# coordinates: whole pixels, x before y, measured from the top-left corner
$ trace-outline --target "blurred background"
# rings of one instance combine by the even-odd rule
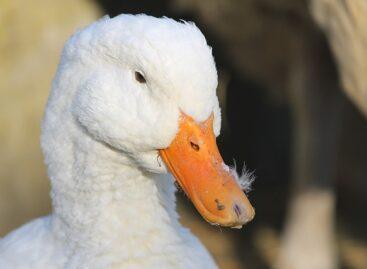
[[[220,267],[224,269],[261,268],[302,269],[367,268],[367,17],[367,1],[363,0],[145,0],[64,0],[52,1],[1,0],[0,8],[0,237],[30,219],[50,213],[49,185],[39,144],[40,124],[52,78],[55,72],[63,44],[75,30],[88,24],[105,14],[112,16],[122,13],[143,13],[193,21],[204,33],[213,51],[219,73],[218,94],[223,112],[222,132],[218,142],[227,164],[233,164],[235,159],[239,173],[244,165],[257,176],[249,197],[256,209],[256,218],[242,230],[219,229],[204,222],[183,195],[179,194],[178,206],[184,224],[190,227],[211,252]]]

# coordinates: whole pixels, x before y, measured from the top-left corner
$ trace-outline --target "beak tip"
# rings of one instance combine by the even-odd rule
[[[226,218],[220,219],[218,219],[214,221],[207,221],[213,225],[218,226],[218,225],[235,229],[240,229],[254,218],[255,214],[255,211],[253,207],[248,208],[244,206],[239,206],[239,205],[235,203],[233,207],[233,213],[229,213]]]
[[[230,227],[235,228],[243,228],[241,227],[251,221],[254,217],[255,216],[255,212],[254,208],[250,205],[251,206],[243,205],[245,204],[240,205],[236,203],[233,206],[233,210],[234,214],[232,214],[233,221]]]

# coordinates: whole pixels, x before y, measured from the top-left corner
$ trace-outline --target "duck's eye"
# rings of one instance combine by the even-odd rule
[[[135,74],[135,79],[140,83],[146,83],[146,79],[145,78],[140,72],[136,71]]]
[[[190,143],[190,144],[193,150],[194,149],[195,151],[199,151],[200,148],[198,144],[191,142]]]

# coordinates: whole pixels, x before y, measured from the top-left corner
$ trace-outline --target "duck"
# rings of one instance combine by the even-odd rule
[[[217,267],[213,258],[198,239],[186,228],[181,225],[176,208],[176,190],[181,189],[206,221],[211,224],[239,228],[254,218],[254,210],[242,188],[246,180],[237,175],[235,171],[224,163],[217,146],[216,139],[220,132],[221,116],[216,92],[218,77],[212,50],[201,32],[193,22],[177,21],[166,17],[158,18],[143,14],[135,15],[123,14],[112,18],[105,16],[73,34],[64,46],[48,99],[41,128],[41,146],[51,185],[52,214],[34,220],[13,231],[0,240],[0,268],[45,268],[49,269],[112,268],[136,269],[153,268],[211,269]]]

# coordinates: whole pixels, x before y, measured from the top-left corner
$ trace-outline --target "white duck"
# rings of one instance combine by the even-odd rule
[[[200,268],[204,269],[217,268],[212,258],[198,240],[179,223],[175,207],[175,189],[172,178],[167,175],[165,163],[188,196],[205,219],[211,223],[234,227],[242,225],[253,218],[254,210],[241,190],[235,176],[222,161],[215,143],[215,137],[220,132],[220,112],[216,94],[217,74],[211,50],[199,29],[193,23],[177,22],[168,18],[156,18],[144,15],[121,15],[112,19],[105,17],[73,35],[65,46],[47,105],[42,130],[41,142],[52,186],[53,211],[51,215],[34,220],[8,235],[0,241],[0,268],[160,268]]]

